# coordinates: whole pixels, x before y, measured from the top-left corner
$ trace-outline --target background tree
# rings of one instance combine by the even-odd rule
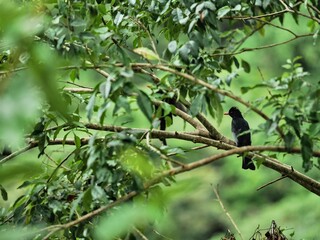
[[[68,239],[131,239],[219,239],[230,229],[241,239],[262,238],[274,218],[278,224],[296,230],[285,230],[287,236],[295,234],[299,237],[316,237],[319,214],[313,210],[320,194],[319,167],[320,97],[317,62],[319,51],[316,47],[320,21],[317,1],[134,1],[34,1],[0,1],[1,28],[0,139],[3,150],[0,188],[4,205],[0,210],[3,238]],[[231,139],[230,120],[223,118],[223,110],[228,110],[233,105],[242,110],[252,129],[253,146],[237,148]],[[235,156],[243,153],[253,157],[258,169],[254,172],[241,170],[241,159]],[[220,193],[210,185],[220,184]],[[258,222],[267,229],[257,228]],[[234,212],[231,219],[227,209]]]

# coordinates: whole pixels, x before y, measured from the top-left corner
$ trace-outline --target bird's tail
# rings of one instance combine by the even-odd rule
[[[243,159],[242,164],[242,168],[245,169],[255,170],[255,166],[251,158],[247,156],[244,156]]]

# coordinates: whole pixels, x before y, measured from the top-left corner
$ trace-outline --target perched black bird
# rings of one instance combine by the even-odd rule
[[[251,145],[251,137],[250,130],[248,122],[244,119],[241,113],[238,108],[234,107],[232,107],[228,112],[224,113],[224,115],[228,115],[232,118],[231,129],[236,143],[238,147],[247,146]],[[244,156],[243,159],[242,164],[242,168],[244,169],[248,169],[255,170],[255,166],[251,158],[247,156]]]

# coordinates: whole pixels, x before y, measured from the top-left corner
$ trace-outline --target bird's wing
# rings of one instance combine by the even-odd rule
[[[234,135],[237,146],[244,146],[251,145],[251,138],[249,125],[246,120],[242,118],[239,118],[232,121],[232,131]]]

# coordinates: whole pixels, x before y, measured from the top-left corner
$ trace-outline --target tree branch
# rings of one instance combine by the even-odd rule
[[[165,171],[157,176],[153,179],[149,181],[144,184],[144,191],[148,190],[151,187],[161,182],[163,178],[168,177],[182,173],[208,164],[225,157],[235,154],[239,154],[248,151],[248,149],[253,150],[259,150],[269,148],[265,146],[249,146],[247,147],[235,148],[231,149],[219,154],[214,155],[210,157],[201,159],[195,162],[176,167],[169,170]],[[43,239],[47,239],[53,234],[60,230],[66,229],[76,225],[89,219],[115,206],[132,198],[138,194],[139,192],[133,191],[120,198],[114,202],[93,211],[75,220],[65,224],[54,225],[43,229],[39,232],[43,232],[50,231]],[[277,163],[277,167],[280,173],[284,169],[288,169],[287,176],[294,180],[298,177],[300,180],[295,182],[297,182],[311,191],[320,196],[320,183],[313,180],[307,177],[296,171],[292,171],[292,167],[279,163]],[[271,164],[275,164],[275,161],[271,161],[266,159],[263,164],[267,166]]]
[[[64,229],[67,229],[80,223],[90,219],[93,217],[98,215],[104,212],[109,209],[110,209],[119,204],[127,201],[137,195],[138,195],[138,192],[134,191],[132,191],[126,195],[107,205],[93,211],[87,214],[82,216],[75,220],[64,224],[53,225],[49,227],[40,230],[39,232],[45,232],[49,231],[49,233],[42,239],[47,239],[52,235],[57,232]]]
[[[215,92],[228,97],[246,106],[266,120],[270,120],[270,118],[264,113],[260,110],[255,107],[248,102],[245,101],[241,98],[235,95],[228,91],[220,89],[196,77],[179,71],[163,65],[155,65],[147,63],[136,63],[132,64],[133,67],[137,66],[139,67],[152,68],[162,70],[182,77],[188,80],[197,84],[199,84]],[[284,135],[281,129],[277,125],[277,130],[282,137],[284,137]]]

